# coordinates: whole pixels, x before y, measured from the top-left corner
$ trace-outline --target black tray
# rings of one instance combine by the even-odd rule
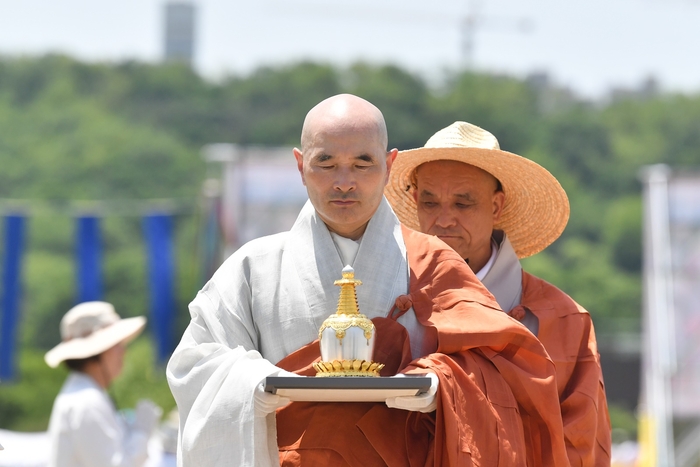
[[[287,397],[294,401],[341,402],[384,402],[388,397],[403,396],[414,396],[427,392],[430,387],[431,381],[429,377],[423,376],[388,377],[288,377],[271,376],[266,378],[265,391]]]

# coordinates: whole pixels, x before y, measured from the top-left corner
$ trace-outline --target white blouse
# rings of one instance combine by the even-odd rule
[[[77,467],[81,466],[98,467],[106,466],[140,467],[146,462],[149,435],[139,430],[130,430],[115,409],[107,393],[89,375],[79,372],[71,372],[64,384],[54,403],[49,425],[49,436],[51,444],[49,467]]]

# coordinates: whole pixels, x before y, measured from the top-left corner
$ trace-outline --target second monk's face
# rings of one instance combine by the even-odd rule
[[[298,167],[310,199],[318,213],[330,230],[342,236],[357,239],[363,234],[367,224],[381,202],[391,165],[396,154],[396,149],[387,153],[379,132],[372,128],[350,127],[334,129],[326,128],[315,132],[303,154],[295,150]]]
[[[497,182],[490,174],[476,167],[457,161],[440,160],[426,163],[418,167],[416,173],[417,185],[413,195],[417,205],[417,215],[422,232],[437,236],[465,258],[476,273],[487,263],[491,253],[491,237],[494,224],[499,220],[504,200],[504,192],[496,190]]]

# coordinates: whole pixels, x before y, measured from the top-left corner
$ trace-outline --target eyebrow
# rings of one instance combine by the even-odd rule
[[[460,193],[453,196],[456,198],[467,201],[474,201],[474,198],[468,193]],[[423,197],[431,197],[435,196],[433,193],[427,190],[423,189],[418,196]]]
[[[311,162],[317,162],[315,163],[325,162],[331,160],[334,156],[330,154],[322,153],[312,157]],[[362,154],[355,157],[355,160],[359,160],[370,163],[375,161],[376,159],[372,156],[368,154]]]
[[[329,160],[333,157],[331,155],[322,153],[313,157],[311,160],[311,162],[324,162]]]
[[[459,194],[456,194],[455,197],[461,199],[468,201],[474,201],[474,198],[468,193],[463,193]]]

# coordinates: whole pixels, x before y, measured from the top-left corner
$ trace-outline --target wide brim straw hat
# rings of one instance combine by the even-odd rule
[[[456,122],[432,136],[423,148],[400,151],[392,165],[388,184],[385,189],[385,195],[402,223],[415,230],[420,230],[416,204],[413,197],[413,174],[417,167],[425,163],[440,160],[454,160],[475,166],[489,173],[499,180],[506,196],[501,216],[494,228],[505,232],[519,258],[524,258],[540,252],[560,236],[568,221],[570,209],[567,195],[557,180],[545,168],[526,158],[500,149],[497,139],[488,131],[466,122]]]
[[[121,319],[110,303],[97,301],[85,302],[75,306],[65,314],[61,321],[61,332],[62,342],[45,354],[45,361],[49,366],[55,368],[64,360],[83,359],[98,355],[116,345],[129,342],[142,332],[146,324],[146,318],[141,316],[131,318]]]

